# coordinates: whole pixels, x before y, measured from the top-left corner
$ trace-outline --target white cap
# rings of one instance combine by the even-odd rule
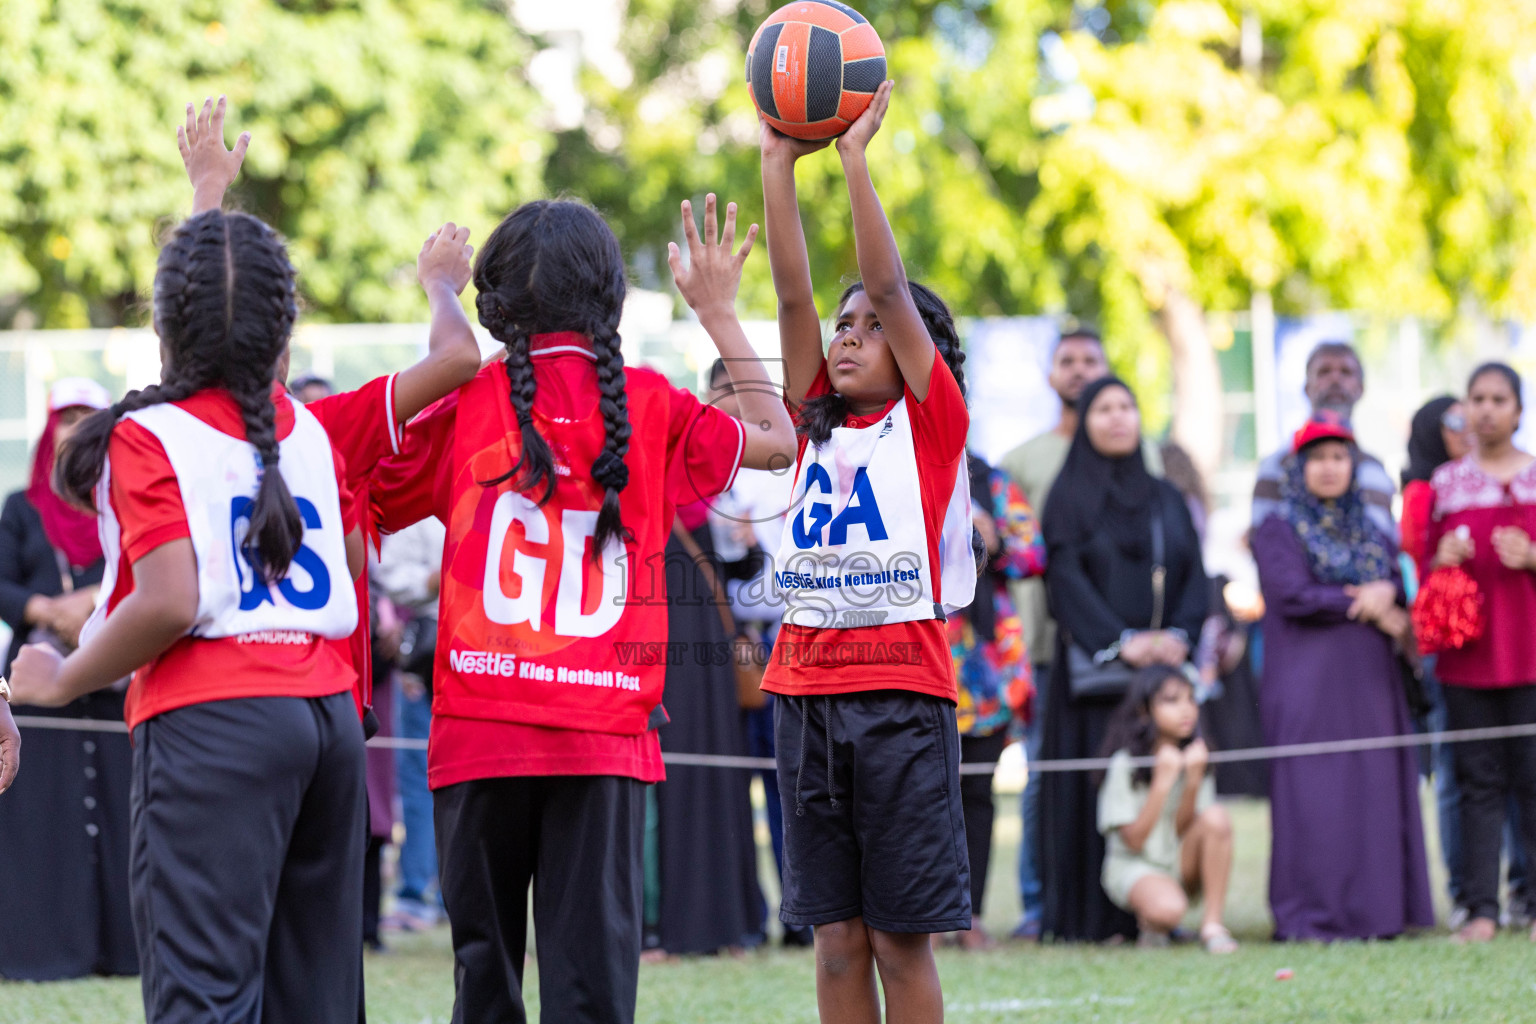
[[[54,383],[49,393],[48,410],[51,413],[62,409],[81,406],[98,410],[108,408],[112,403],[109,392],[101,384],[87,378],[71,377],[60,379]]]

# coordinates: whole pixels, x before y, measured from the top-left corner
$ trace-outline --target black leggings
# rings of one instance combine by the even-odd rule
[[[527,1019],[522,990],[530,884],[538,943],[541,1019],[566,1024],[629,1024],[634,1020],[641,939],[643,876],[641,863],[646,784],[634,779],[610,776],[552,776],[472,780],[434,790],[435,825],[440,857],[440,885],[451,927],[455,961],[454,1024],[522,1024]]]
[[[981,774],[962,774],[960,781],[961,798],[969,860],[972,910],[973,920],[980,923],[991,848],[995,806],[993,796],[993,773]],[[991,735],[977,737],[961,736],[961,764],[990,764],[995,766],[1007,743],[1007,732],[1003,730]]]
[[[135,729],[131,805],[130,891],[141,966],[146,1018],[156,1024],[216,1020],[227,1022],[302,1021],[318,1024],[356,1024],[361,1002],[362,881],[366,827],[366,792],[363,736],[350,690],[322,698],[267,697],[219,700],[165,712]]]
[[[1463,877],[1462,898],[1472,916],[1499,920],[1498,888],[1501,844],[1509,796],[1513,795],[1518,807],[1520,835],[1529,863],[1536,854],[1536,737],[1457,743],[1453,748],[1455,771],[1460,790]],[[1453,730],[1518,725],[1536,723],[1536,684],[1491,689],[1476,689],[1447,683],[1443,685],[1448,727]]]

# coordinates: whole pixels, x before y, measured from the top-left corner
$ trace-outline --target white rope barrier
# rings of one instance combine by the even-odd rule
[[[1213,751],[1208,758],[1211,764],[1233,763],[1352,753],[1445,743],[1455,743],[1536,737],[1536,724],[1507,726],[1422,733]],[[33,729],[125,734],[128,728],[122,721],[50,717],[15,713],[14,720],[22,729]],[[778,768],[774,758],[663,752],[662,761],[668,765],[754,770]],[[1078,758],[1033,761],[1025,766],[1032,772],[1100,771],[1109,767],[1108,758]],[[424,739],[376,736],[366,744],[372,748],[425,751],[428,744]],[[970,763],[959,766],[961,775],[991,774],[997,766],[992,763]],[[1133,766],[1152,766],[1154,757],[1132,759]]]

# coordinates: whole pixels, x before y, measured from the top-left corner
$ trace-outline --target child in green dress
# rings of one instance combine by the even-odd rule
[[[1192,683],[1178,667],[1150,666],[1139,671],[1110,724],[1104,750],[1112,758],[1099,790],[1098,829],[1107,838],[1102,883],[1110,901],[1137,916],[1143,946],[1163,946],[1188,909],[1190,900],[1204,895],[1204,912],[1199,934],[1204,947],[1211,953],[1231,953],[1238,947],[1222,920],[1232,860],[1232,830],[1226,810],[1215,803],[1214,780],[1207,771],[1208,748],[1198,734],[1199,712]],[[1132,758],[1155,757],[1153,767],[1133,767]]]

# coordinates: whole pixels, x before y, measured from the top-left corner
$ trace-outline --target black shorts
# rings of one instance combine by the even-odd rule
[[[959,740],[953,703],[909,691],[889,690],[820,697],[781,697],[775,703],[778,780],[784,820],[783,898],[779,917],[789,927],[815,926],[860,917],[871,927],[886,932],[929,933],[970,929],[972,912],[968,861],[959,785]]]

